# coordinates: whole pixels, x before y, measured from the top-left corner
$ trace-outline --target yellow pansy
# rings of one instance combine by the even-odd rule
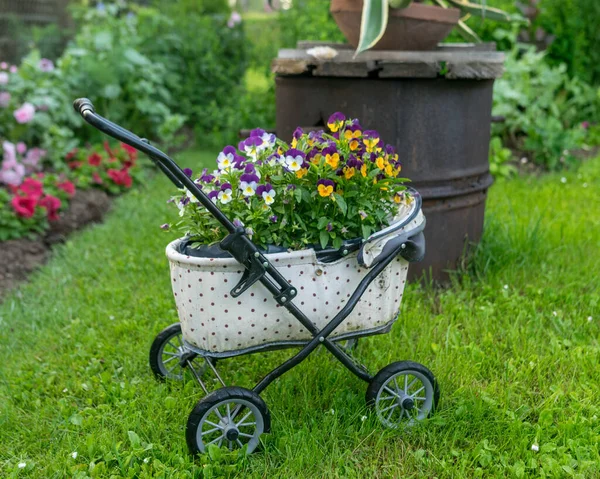
[[[327,154],[325,158],[326,163],[332,168],[337,168],[338,165],[340,160],[339,154],[337,152],[332,154]]]
[[[301,179],[303,177],[308,173],[308,169],[306,168],[302,168],[298,170],[297,169],[296,174],[297,178]]]
[[[367,167],[366,163],[364,163],[361,168],[361,170],[360,170],[363,177],[366,177],[367,175]]]
[[[353,167],[347,167],[342,171],[344,171],[344,175],[346,179],[351,179],[355,174],[355,168]]]
[[[378,157],[376,160],[376,165],[380,170],[384,170],[386,163],[383,157]]]
[[[326,197],[330,196],[333,192],[334,188],[333,186],[326,186],[322,184],[318,186],[318,192],[321,197]]]

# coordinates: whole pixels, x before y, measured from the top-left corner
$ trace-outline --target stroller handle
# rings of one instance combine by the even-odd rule
[[[148,140],[141,138],[133,133],[97,114],[91,101],[86,98],[79,98],[72,103],[75,111],[79,113],[87,123],[111,137],[131,146],[147,155],[163,172],[177,188],[187,188],[210,213],[231,233],[236,232],[236,227],[208,197],[179,166],[176,162],[163,152],[150,144]]]

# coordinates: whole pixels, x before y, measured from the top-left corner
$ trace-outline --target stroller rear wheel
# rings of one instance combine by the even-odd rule
[[[184,368],[181,364],[181,361],[187,359],[192,363],[196,372],[199,376],[203,375],[207,368],[207,363],[185,347],[182,337],[181,323],[174,323],[162,330],[155,338],[150,349],[149,358],[150,367],[157,379],[162,380],[166,379],[183,380],[184,376]],[[210,359],[214,366],[216,359]],[[199,361],[194,362],[197,358]]]
[[[383,425],[390,428],[397,428],[403,425],[410,426],[428,417],[433,413],[438,402],[440,393],[438,384],[432,372],[424,366],[418,363],[410,361],[398,361],[390,364],[379,371],[368,386],[366,394],[366,401],[368,406],[374,408],[378,418]]]
[[[209,394],[199,401],[189,416],[186,429],[186,439],[189,449],[192,454],[207,452],[207,448],[211,443],[219,447],[224,446],[232,450],[247,447],[247,454],[252,453],[260,443],[260,435],[270,432],[270,414],[265,403],[259,395],[252,391],[241,387],[224,387]]]

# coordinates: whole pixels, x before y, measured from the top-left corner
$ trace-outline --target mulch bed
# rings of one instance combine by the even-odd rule
[[[88,190],[78,190],[70,203],[69,209],[61,215],[60,219],[51,223],[51,227],[44,237],[37,239],[19,239],[0,242],[0,301],[8,291],[14,288],[30,274],[46,262],[50,255],[52,245],[64,242],[70,234],[91,223],[96,223],[101,221],[110,208],[112,200],[105,192],[99,190],[92,189]]]

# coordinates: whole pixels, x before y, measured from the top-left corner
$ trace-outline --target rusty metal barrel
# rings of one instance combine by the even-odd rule
[[[456,269],[461,263],[470,245],[478,242],[482,236],[487,189],[492,183],[488,160],[493,83],[502,74],[504,56],[488,44],[479,46],[465,45],[440,46],[437,50],[424,52],[368,51],[356,57],[345,45],[332,45],[338,54],[332,59],[317,59],[306,52],[314,43],[300,42],[297,49],[281,50],[272,65],[276,76],[276,129],[279,136],[289,141],[296,126],[316,127],[325,125],[329,115],[336,111],[358,118],[364,127],[377,130],[385,141],[397,147],[404,173],[412,180],[411,185],[421,192],[427,222],[426,231],[427,251],[424,261],[411,266],[410,277],[414,279],[426,275],[437,282],[448,280],[448,271]]]

